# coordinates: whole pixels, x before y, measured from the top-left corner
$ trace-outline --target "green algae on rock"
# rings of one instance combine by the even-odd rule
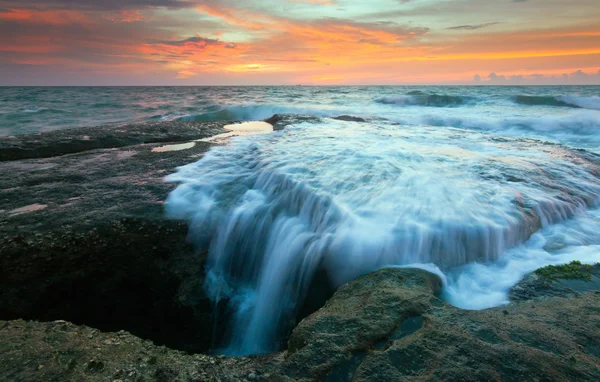
[[[558,279],[579,279],[587,281],[590,281],[592,277],[593,266],[589,264],[583,264],[579,261],[572,261],[571,263],[560,265],[549,265],[535,271],[536,274],[548,280],[552,281]]]
[[[511,301],[517,301],[537,299],[543,299],[556,296],[566,297],[572,296],[591,291],[600,290],[600,264],[583,264],[578,261],[574,261],[568,264],[556,266],[549,266],[541,268],[526,276],[515,286],[511,290],[509,296]]]

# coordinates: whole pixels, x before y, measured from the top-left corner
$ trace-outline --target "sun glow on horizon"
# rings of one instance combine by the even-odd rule
[[[66,0],[48,0],[42,6],[38,0],[0,0],[0,47],[1,61],[0,84],[187,84],[192,85],[330,83],[365,84],[370,83],[403,84],[512,83],[551,84],[600,84],[600,28],[596,22],[600,17],[600,9],[593,0],[576,0],[566,4],[560,0],[496,1],[484,7],[476,0],[449,2],[442,0],[405,1],[377,0],[369,7],[356,0],[277,0],[238,2],[227,0],[151,1],[124,0],[120,3],[78,5]]]

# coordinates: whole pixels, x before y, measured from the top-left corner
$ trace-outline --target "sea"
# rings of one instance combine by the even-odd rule
[[[228,334],[215,346],[218,352],[235,355],[266,353],[277,350],[315,289],[317,279],[333,288],[381,267],[419,267],[438,274],[444,283],[442,299],[462,309],[484,309],[509,303],[509,290],[525,276],[539,267],[578,260],[584,263],[600,263],[600,86],[493,87],[441,86],[369,86],[353,87],[266,86],[262,87],[128,87],[0,88],[0,137],[87,126],[116,125],[157,121],[260,121],[275,114],[292,115],[285,129],[265,134],[235,137],[215,146],[201,158],[193,158],[164,179],[177,185],[166,201],[165,215],[189,221],[190,237],[210,250],[204,289],[217,306],[227,305]],[[362,119],[353,122],[331,118],[345,114]]]

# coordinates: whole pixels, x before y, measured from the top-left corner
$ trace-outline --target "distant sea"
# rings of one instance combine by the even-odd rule
[[[203,121],[226,120],[259,120],[267,118],[276,113],[301,113],[320,117],[347,114],[361,117],[385,119],[408,125],[447,126],[514,136],[533,137],[594,149],[600,142],[600,86],[488,87],[446,86],[442,87],[372,86],[348,87],[266,86],[262,87],[0,87],[0,136],[33,133],[65,128],[164,120],[188,120]]]

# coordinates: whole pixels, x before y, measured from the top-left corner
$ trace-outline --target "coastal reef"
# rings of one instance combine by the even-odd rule
[[[429,380],[576,381],[600,381],[600,266],[572,264],[544,268],[530,274],[510,291],[510,305],[475,311],[458,309],[441,299],[443,284],[439,277],[422,269],[386,268],[362,276],[343,285],[298,317],[281,350],[270,354],[235,357],[216,355],[212,347],[224,329],[203,287],[208,249],[189,236],[186,222],[166,219],[163,204],[174,185],[163,181],[164,176],[204,155],[213,144],[206,142],[172,150],[156,150],[166,144],[194,141],[222,133],[229,122],[162,123],[65,130],[60,132],[0,138],[0,218],[0,381],[425,381]],[[307,117],[282,116],[271,121],[280,128]],[[342,115],[340,120],[360,124],[360,119]]]

